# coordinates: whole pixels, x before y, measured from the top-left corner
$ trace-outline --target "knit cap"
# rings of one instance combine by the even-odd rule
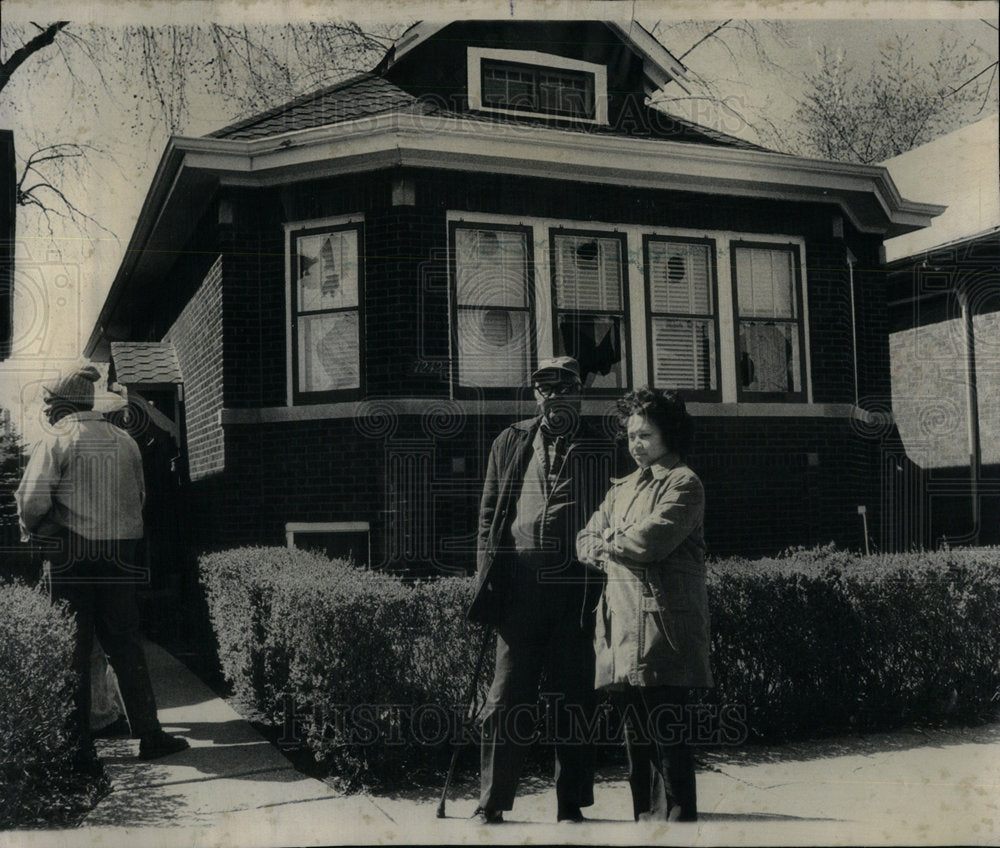
[[[88,365],[63,375],[53,383],[45,387],[45,401],[49,404],[65,402],[86,407],[93,407],[95,392],[95,383],[102,378],[99,372],[93,365]]]

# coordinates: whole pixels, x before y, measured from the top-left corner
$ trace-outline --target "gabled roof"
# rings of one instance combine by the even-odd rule
[[[643,71],[646,78],[648,93],[659,89],[673,81],[688,94],[684,72],[686,68],[655,37],[634,20],[624,26],[613,21],[604,21],[605,25],[620,38],[629,44],[643,60]],[[398,38],[379,65],[377,70],[383,70],[400,59],[412,50],[453,22],[420,21],[409,28]]]
[[[380,75],[406,55],[453,22],[419,22],[403,33],[372,73],[363,73],[304,95],[211,133],[207,137],[246,140],[263,138],[340,123],[368,116],[410,111],[455,116],[456,112],[442,105],[423,101]],[[619,39],[626,43],[642,60],[647,93],[657,91],[670,82],[677,82],[683,89],[683,66],[650,33],[634,22],[626,26],[605,20],[604,25]],[[734,136],[656,110],[655,121],[633,116],[649,130],[643,134],[659,138],[696,143],[719,144],[744,149],[764,150],[765,148]],[[553,118],[470,113],[464,112],[463,117],[492,123],[511,123],[523,125],[554,126]],[[560,128],[574,131],[631,135],[626,126],[599,126],[558,121]]]
[[[111,342],[111,359],[117,382],[126,385],[183,383],[183,378],[173,344],[168,342]]]
[[[200,138],[172,137],[156,170],[121,265],[86,346],[87,356],[106,357],[110,339],[129,337],[131,295],[165,276],[223,185],[262,188],[395,168],[435,169],[679,191],[724,197],[738,196],[835,205],[859,231],[893,236],[926,226],[944,207],[904,200],[884,167],[852,165],[779,154],[641,105],[654,120],[636,129],[623,105],[613,125],[581,124],[572,120],[466,111],[433,94],[435,79],[414,84],[411,92],[380,75],[381,64],[376,72],[356,76]],[[616,49],[631,50],[628,97],[649,77],[636,61],[656,52],[653,45],[624,44],[615,33]],[[385,72],[400,76],[423,63],[420,53],[411,53],[405,62]],[[405,34],[396,45],[413,51]],[[409,38],[430,36],[418,28]],[[603,22],[588,21],[585,28],[601,27]]]

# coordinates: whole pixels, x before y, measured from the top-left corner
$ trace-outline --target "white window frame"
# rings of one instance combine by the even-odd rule
[[[619,258],[625,267],[621,277],[622,295],[620,310],[578,310],[585,314],[589,313],[598,316],[608,314],[621,316],[621,341],[623,348],[623,360],[621,364],[622,386],[613,388],[606,387],[588,390],[602,394],[619,394],[634,389],[632,361],[634,357],[631,347],[633,337],[631,304],[630,275],[628,268],[630,264],[630,247],[627,236],[621,229],[552,227],[547,229],[548,249],[547,253],[550,263],[550,298],[552,305],[552,351],[555,352],[555,336],[560,315],[577,311],[558,307],[555,282],[557,266],[555,249],[556,239],[561,237],[610,240],[620,244],[622,254]]]
[[[745,250],[769,250],[781,252],[790,252],[796,265],[792,283],[793,288],[792,295],[794,302],[797,297],[801,298],[802,314],[798,317],[777,319],[783,323],[794,325],[801,334],[802,343],[808,349],[801,352],[800,363],[807,373],[803,376],[802,388],[795,392],[774,393],[777,397],[768,398],[766,392],[751,392],[736,385],[739,401],[764,403],[775,402],[793,403],[810,402],[811,395],[806,377],[809,373],[807,308],[806,304],[807,298],[804,270],[805,257],[804,245],[773,239],[768,235],[759,235],[747,240],[733,239],[729,245],[730,255],[734,248]],[[738,280],[733,279],[731,283],[732,296],[733,354],[734,363],[737,357],[738,337],[743,322],[754,320],[741,314],[738,301]],[[735,274],[735,263],[731,258],[730,272]]]
[[[296,391],[293,361],[297,354],[294,345],[295,333],[292,324],[296,314],[296,281],[291,265],[292,247],[292,233],[300,230],[331,228],[360,225],[363,233],[364,215],[357,213],[349,215],[292,221],[284,223],[285,322],[286,346],[286,407],[309,405],[309,403],[295,402]],[[363,328],[359,326],[359,349],[361,384],[360,388],[346,391],[364,391],[364,370],[363,366],[365,338]],[[360,272],[358,283],[358,306],[359,320],[362,320],[365,313],[363,301],[365,292],[363,272]],[[358,246],[359,259],[363,254],[364,245],[363,240]]]
[[[655,388],[661,388],[655,384],[656,361],[653,334],[656,319],[681,320],[710,320],[711,341],[714,346],[715,363],[711,375],[715,388],[684,389],[689,398],[711,402],[720,402],[722,395],[722,374],[723,366],[721,350],[719,305],[717,260],[718,256],[718,245],[713,238],[691,238],[674,234],[667,236],[659,233],[645,232],[642,237],[643,280],[647,305],[645,316],[648,365],[650,369],[649,384]],[[695,245],[705,248],[708,256],[707,279],[711,312],[697,315],[662,310],[653,312],[653,280],[645,264],[650,255],[654,244]]]
[[[485,387],[466,386],[460,382],[461,356],[458,347],[460,332],[457,319],[459,314],[470,306],[458,302],[458,248],[455,236],[458,229],[469,230],[488,230],[494,227],[497,231],[515,232],[524,236],[527,261],[525,305],[511,310],[526,313],[530,337],[526,349],[529,375],[537,362],[537,354],[533,345],[537,337],[537,306],[534,299],[538,284],[531,278],[535,266],[532,261],[534,250],[533,233],[530,227],[499,225],[494,221],[479,223],[473,220],[464,220],[448,224],[449,256],[449,296],[448,300],[449,316],[450,381],[452,394],[465,392],[508,393],[523,384]],[[452,314],[456,320],[453,324],[450,320]]]
[[[367,562],[371,565],[371,542],[370,523],[366,521],[340,521],[338,522],[286,522],[285,526],[286,544],[289,550],[296,549],[295,540],[295,533],[358,533],[362,532],[366,534],[368,547]]]
[[[554,355],[551,275],[549,249],[549,231],[561,229],[597,231],[625,235],[627,255],[626,296],[631,317],[627,342],[632,386],[650,385],[652,379],[648,369],[650,342],[645,320],[650,308],[646,292],[643,237],[709,239],[715,242],[716,300],[720,370],[720,398],[705,405],[733,404],[761,409],[785,407],[793,411],[813,402],[808,274],[808,259],[804,237],[789,234],[632,225],[610,222],[495,214],[450,209],[445,217],[450,231],[451,223],[510,224],[531,228],[533,239],[536,356],[541,360]],[[730,244],[736,242],[785,242],[799,250],[803,306],[805,399],[792,401],[739,401],[737,390],[738,366],[736,355],[733,287]],[[456,319],[449,307],[449,328]],[[452,381],[451,390],[454,399],[456,386]]]
[[[608,125],[607,69],[605,65],[536,51],[467,47],[467,84],[469,108],[478,111],[529,117],[541,117],[556,120],[566,120],[597,125]],[[594,74],[594,117],[565,116],[544,112],[513,109],[484,105],[482,101],[482,88],[481,67],[483,59],[535,66],[543,69],[566,70]]]

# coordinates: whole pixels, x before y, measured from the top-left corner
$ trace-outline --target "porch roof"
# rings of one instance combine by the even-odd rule
[[[183,383],[183,377],[173,344],[169,342],[112,342],[110,346],[111,352],[111,362],[117,382],[126,385],[155,385]]]

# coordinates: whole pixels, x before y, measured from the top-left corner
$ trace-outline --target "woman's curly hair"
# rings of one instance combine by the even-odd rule
[[[693,436],[693,418],[686,410],[685,404],[679,393],[673,390],[656,391],[648,387],[642,387],[627,394],[617,402],[618,420],[621,439],[627,439],[627,420],[635,413],[646,418],[658,429],[667,448],[683,457],[689,453]]]

